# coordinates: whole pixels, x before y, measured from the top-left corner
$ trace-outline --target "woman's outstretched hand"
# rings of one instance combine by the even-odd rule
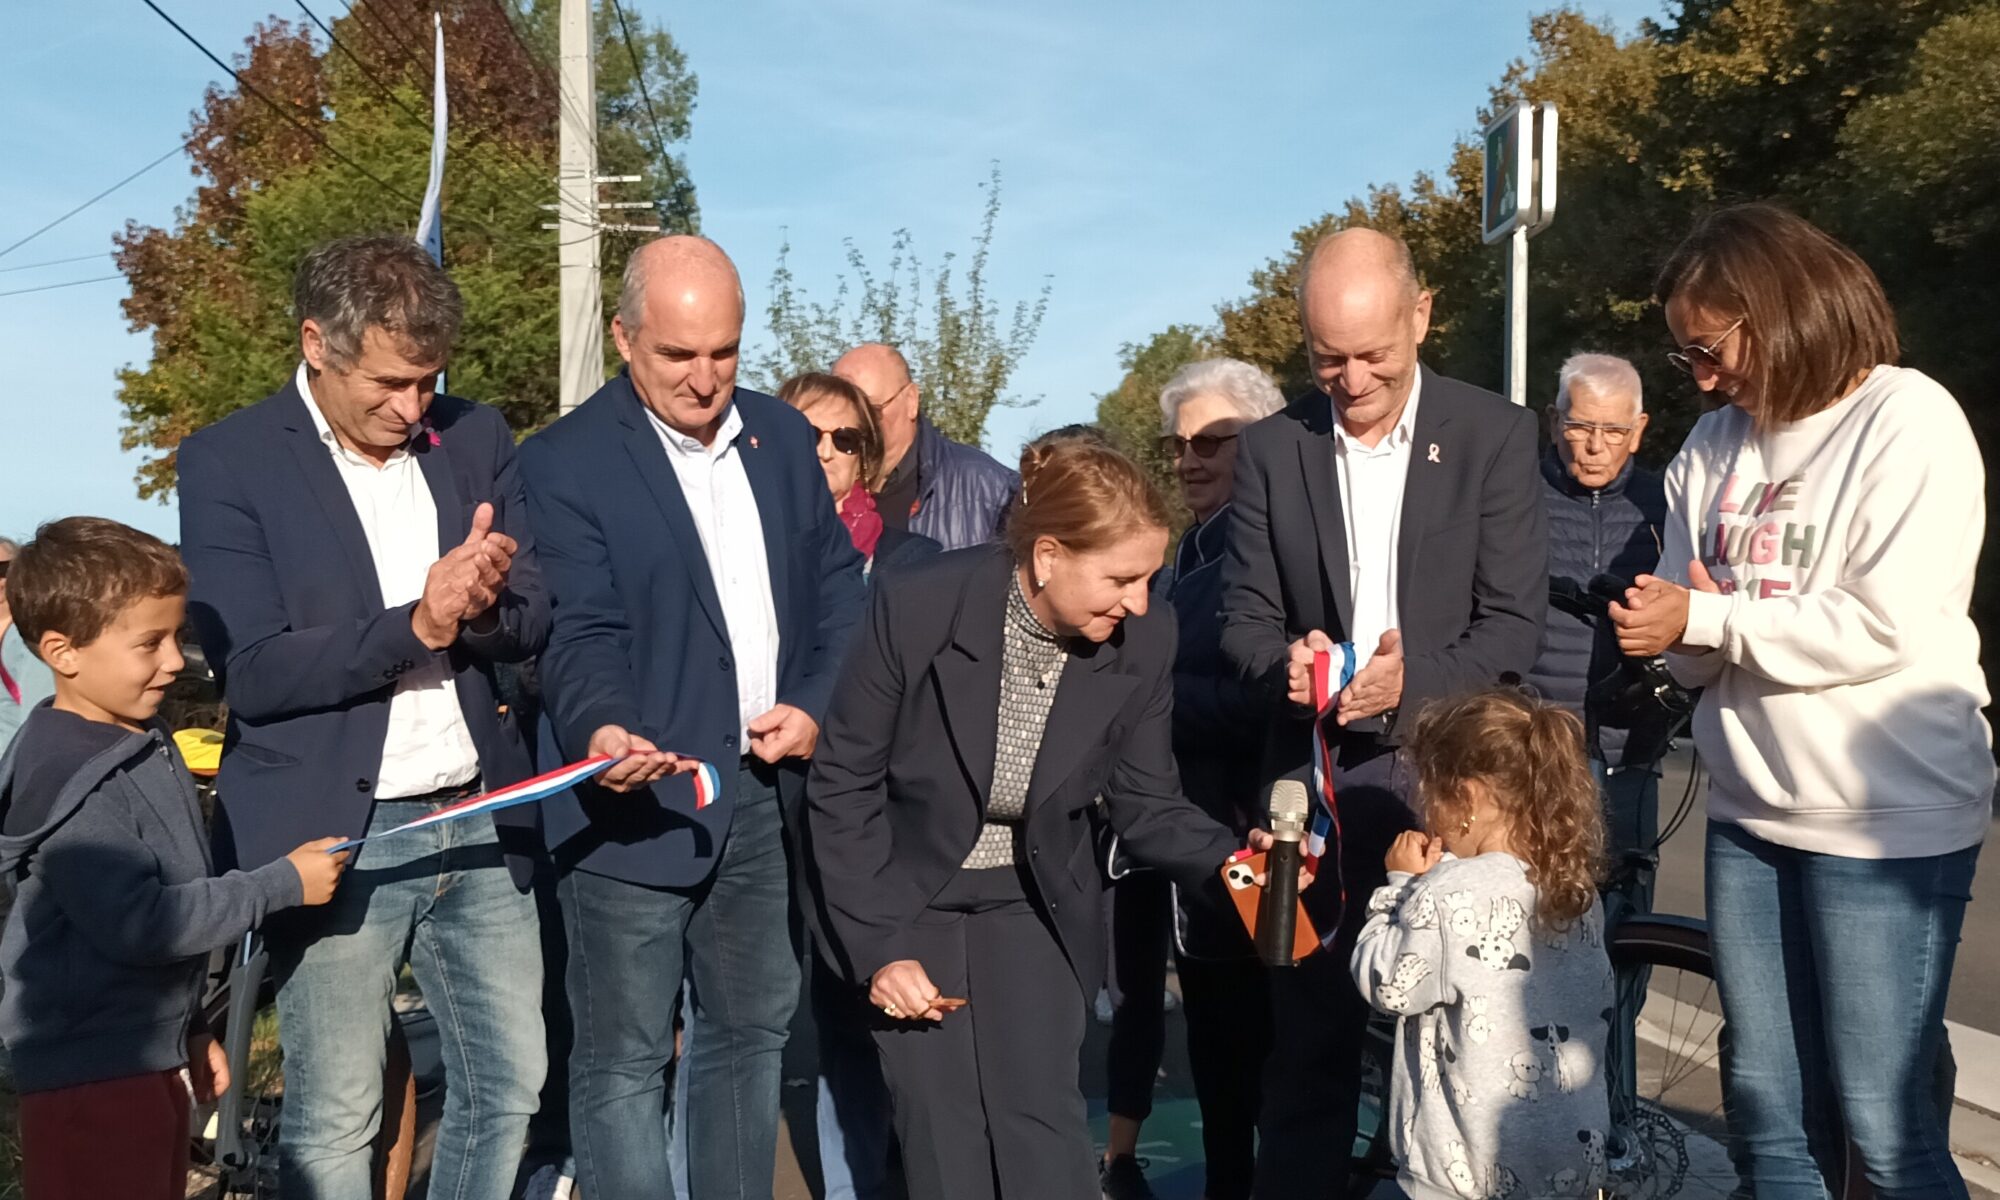
[[[886,1015],[893,1019],[911,1021],[922,1020],[941,1021],[946,1010],[938,1004],[944,998],[917,960],[898,960],[882,967],[873,976],[869,994],[871,1002]]]

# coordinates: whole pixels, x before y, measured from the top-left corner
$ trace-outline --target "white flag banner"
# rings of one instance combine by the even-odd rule
[[[415,240],[427,250],[436,262],[442,265],[442,235],[439,209],[446,153],[448,124],[443,40],[441,14],[434,13],[435,46],[434,95],[433,103],[434,115],[433,140],[429,179],[423,202]]]

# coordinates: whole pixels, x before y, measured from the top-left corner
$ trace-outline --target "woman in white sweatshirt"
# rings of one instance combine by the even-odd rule
[[[1671,256],[1657,287],[1679,351],[1669,357],[1723,404],[1700,419],[1666,476],[1670,511],[1658,577],[1643,577],[1613,615],[1627,654],[1663,653],[1682,683],[1705,688],[1693,731],[1710,773],[1706,897],[1722,1005],[1730,1030],[1723,1067],[1733,1160],[1758,1200],[1825,1197],[1810,1146],[1833,1128],[1813,1113],[1831,1096],[1878,1197],[1965,1197],[1929,1087],[1943,1046],[1943,1008],[1978,850],[1990,819],[1995,776],[1977,631],[1967,613],[1985,514],[1983,461],[1958,403],[1933,379],[1899,366],[1895,320],[1873,272],[1851,251],[1804,220],[1758,204],[1716,212]]]

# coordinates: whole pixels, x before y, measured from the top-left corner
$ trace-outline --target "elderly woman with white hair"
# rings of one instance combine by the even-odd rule
[[[1139,872],[1122,880],[1113,890],[1114,972],[1119,986],[1109,1054],[1109,1139],[1101,1173],[1106,1200],[1151,1196],[1135,1154],[1164,1046],[1163,999],[1166,943],[1173,932],[1186,1017],[1190,1065],[1202,1115],[1208,1200],[1244,1200],[1250,1195],[1262,1064],[1271,1040],[1264,971],[1235,915],[1197,904],[1177,905],[1168,880],[1154,872]],[[1179,619],[1179,643],[1175,667],[1174,750],[1187,797],[1242,838],[1257,821],[1257,774],[1262,712],[1256,692],[1240,681],[1221,653],[1221,558],[1227,538],[1238,434],[1244,427],[1283,408],[1283,396],[1263,370],[1234,359],[1212,359],[1188,364],[1161,390],[1162,451],[1174,461],[1183,500],[1195,518],[1181,538],[1166,579],[1166,594]]]
[[[53,674],[26,642],[13,622],[5,591],[7,570],[20,548],[18,542],[0,536],[0,753],[4,753],[31,709],[42,700],[53,695]]]

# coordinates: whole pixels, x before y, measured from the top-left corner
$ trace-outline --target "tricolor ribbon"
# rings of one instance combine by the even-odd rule
[[[439,809],[420,818],[384,831],[344,841],[328,849],[329,853],[352,848],[370,840],[542,800],[565,790],[607,769],[619,760],[618,756],[598,755],[501,789],[474,796]],[[698,763],[693,778],[696,810],[700,810],[713,803],[720,791],[720,777],[712,765],[704,761]]]
[[[1342,642],[1336,649],[1342,660],[1337,672],[1334,666],[1334,652],[1315,651],[1312,663],[1312,688],[1314,753],[1313,758],[1313,791],[1319,802],[1308,833],[1305,847],[1308,869],[1316,874],[1320,859],[1326,855],[1330,833],[1335,847],[1332,859],[1342,912],[1347,898],[1339,862],[1340,824],[1334,781],[1334,757],[1326,726],[1338,707],[1339,695],[1356,674],[1356,652],[1352,642]],[[1323,933],[1323,944],[1330,944],[1338,929],[1338,922]]]

